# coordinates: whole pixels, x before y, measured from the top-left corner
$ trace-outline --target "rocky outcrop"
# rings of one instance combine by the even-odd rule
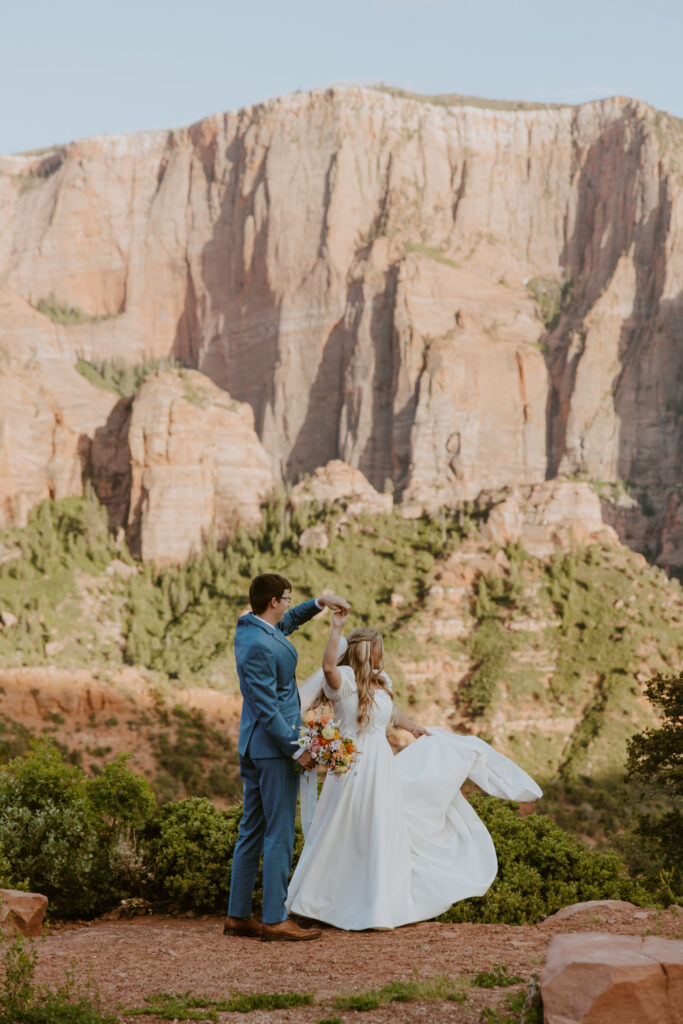
[[[207,119],[184,130],[82,140],[45,155],[0,158],[0,284],[9,314],[0,320],[0,348],[22,361],[43,360],[44,336],[69,367],[78,354],[128,360],[171,354],[208,375],[236,401],[249,403],[275,476],[289,480],[338,458],[363,472],[378,491],[391,479],[398,498],[421,506],[474,499],[483,490],[537,484],[560,473],[605,482],[629,480],[638,504],[628,522],[629,536],[674,568],[681,559],[676,517],[683,471],[680,406],[683,299],[682,197],[683,129],[678,121],[630,99],[616,98],[574,108],[502,109],[429,103],[356,87],[303,93]],[[3,441],[3,472],[14,469],[2,500],[5,519],[49,489],[43,469],[37,482],[16,472],[23,458]],[[72,435],[72,403],[55,384],[66,427],[66,468],[56,474],[55,492],[80,486]],[[78,307],[82,315],[58,325],[30,307],[51,294],[58,306]],[[29,417],[42,403],[24,393]],[[88,436],[108,423],[104,410]]]
[[[17,933],[24,937],[36,938],[40,936],[48,904],[48,898],[42,894],[19,891],[10,889],[0,889],[0,932],[4,931],[8,935]]]
[[[111,672],[107,680],[101,678],[102,673],[82,668],[66,670],[49,666],[0,669],[0,686],[2,690],[4,723],[9,735],[15,727],[20,735],[39,735],[45,732],[47,723],[56,742],[70,751],[87,770],[98,771],[118,752],[130,755],[130,768],[153,779],[159,773],[161,759],[157,736],[164,731],[174,740],[175,708],[179,707],[185,712],[202,712],[208,723],[236,744],[241,706],[241,697],[204,686],[180,688],[164,693],[155,688],[154,681],[144,672],[128,667]],[[228,685],[237,690],[237,680],[227,679]]]
[[[296,508],[308,502],[314,502],[319,506],[342,504],[349,515],[356,515],[365,512],[371,514],[385,514],[391,512],[393,505],[392,494],[380,493],[373,488],[363,474],[340,460],[332,460],[323,467],[318,468],[310,477],[299,482],[292,490],[289,501],[292,507]]]
[[[235,402],[200,373],[190,371],[156,373],[142,385],[133,403],[128,434],[132,472],[128,527],[132,547],[144,560],[182,561],[200,550],[211,532],[224,537],[236,523],[253,523],[260,519],[260,505],[274,485],[268,458],[254,431],[252,410],[247,404]]]
[[[540,979],[545,1024],[602,1024],[632,1021],[641,1024],[675,1024],[680,1018],[680,1008],[683,1003],[683,941],[666,939],[656,936],[641,937],[596,933],[553,935]]]
[[[618,544],[618,537],[613,528],[605,524],[599,497],[586,483],[558,479],[541,484],[511,489],[498,493],[482,492],[477,502],[489,510],[482,533],[485,538],[502,547],[511,542],[519,542],[529,553],[538,557],[547,557],[557,549],[568,550],[572,545],[594,543]]]

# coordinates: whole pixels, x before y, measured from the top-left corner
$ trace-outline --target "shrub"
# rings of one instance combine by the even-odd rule
[[[628,900],[635,903],[648,903],[649,897],[642,885],[630,877],[620,857],[614,852],[601,853],[589,850],[544,815],[533,814],[523,818],[518,815],[518,803],[502,802],[490,797],[472,797],[472,804],[488,828],[497,852],[499,867],[497,878],[484,897],[465,900],[454,905],[439,918],[443,921],[454,922],[470,921],[515,924],[533,923],[567,905],[580,901],[605,898]]]
[[[136,895],[144,883],[145,869],[135,833],[150,815],[155,804],[148,782],[128,769],[123,756],[108,764],[98,779],[88,779],[79,767],[69,764],[51,740],[31,740],[31,749],[25,757],[15,759],[0,769],[0,832],[3,838],[3,852],[13,878],[27,878],[27,885],[49,897],[50,914],[61,917],[88,916],[109,908],[124,896]]]
[[[656,809],[640,815],[629,844],[628,838],[623,842],[632,863],[646,872],[652,884],[659,889],[658,895],[667,902],[679,902],[683,897],[683,673],[668,677],[657,675],[646,684],[646,695],[662,714],[661,728],[646,730],[629,741],[628,748],[627,773],[631,778],[640,782],[651,799],[665,801],[666,810]]]
[[[167,902],[180,909],[208,912],[226,911],[227,906],[231,873],[231,861],[241,818],[241,807],[221,810],[205,798],[191,797],[181,801],[164,805],[148,828],[146,835],[151,860],[153,881],[153,894],[156,899]]]

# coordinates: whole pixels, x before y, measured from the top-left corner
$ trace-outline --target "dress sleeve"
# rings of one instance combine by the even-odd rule
[[[393,684],[391,679],[386,671],[383,671],[382,675],[386,683],[387,688],[389,692],[393,695]],[[392,710],[390,721],[390,724],[395,726],[397,723],[397,710],[394,703]]]
[[[357,690],[357,686],[353,669],[349,666],[339,666],[342,681],[339,689],[335,690],[328,686],[327,682],[324,682],[323,689],[326,697],[332,701],[338,701],[348,697]]]

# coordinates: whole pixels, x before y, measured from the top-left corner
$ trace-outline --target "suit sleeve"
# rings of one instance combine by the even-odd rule
[[[315,599],[299,604],[287,612],[278,627],[283,631],[285,635],[289,635],[305,623],[318,614],[320,610],[317,605]]]
[[[276,686],[276,671],[274,654],[262,646],[255,646],[249,651],[242,664],[242,682],[259,723],[266,731],[284,756],[291,757],[297,750],[295,742],[297,734],[287,722],[280,712]]]

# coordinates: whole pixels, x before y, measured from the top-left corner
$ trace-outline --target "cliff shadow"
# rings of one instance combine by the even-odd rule
[[[285,467],[285,477],[293,481],[299,476],[340,457],[340,423],[344,397],[344,378],[348,359],[353,343],[353,333],[348,330],[344,316],[334,326],[325,342],[322,356],[315,380],[309,391],[306,415],[292,448]],[[351,293],[358,288],[354,284]]]
[[[639,232],[638,209],[643,187],[643,153],[647,140],[645,126],[637,119],[635,107],[628,107],[621,118],[609,125],[601,135],[587,150],[576,184],[577,202],[572,234],[567,238],[560,257],[567,278],[571,283],[571,298],[560,312],[558,323],[541,338],[549,380],[546,422],[547,480],[555,477],[565,451],[567,420],[585,336],[584,320],[612,278],[620,258],[628,252]]]
[[[131,458],[128,436],[133,398],[121,398],[113,407],[104,425],[96,429],[89,445],[88,476],[99,501],[106,509],[110,531],[115,532],[121,527],[127,530],[130,504],[132,475]],[[135,541],[132,532],[129,541]]]
[[[255,229],[254,204],[257,191],[261,185],[267,206],[267,186],[265,178],[265,158],[246,196],[241,187],[246,170],[246,154],[243,136],[237,135],[228,145],[223,156],[231,168],[220,197],[220,214],[215,222],[211,237],[201,251],[201,274],[205,297],[200,305],[189,265],[185,310],[179,321],[176,336],[176,350],[238,401],[249,403],[254,411],[256,431],[262,440],[267,411],[274,404],[274,379],[278,355],[281,315],[279,300],[269,285],[267,256],[269,219],[267,209],[259,231]],[[202,166],[208,185],[213,172],[211,162],[204,153]]]

